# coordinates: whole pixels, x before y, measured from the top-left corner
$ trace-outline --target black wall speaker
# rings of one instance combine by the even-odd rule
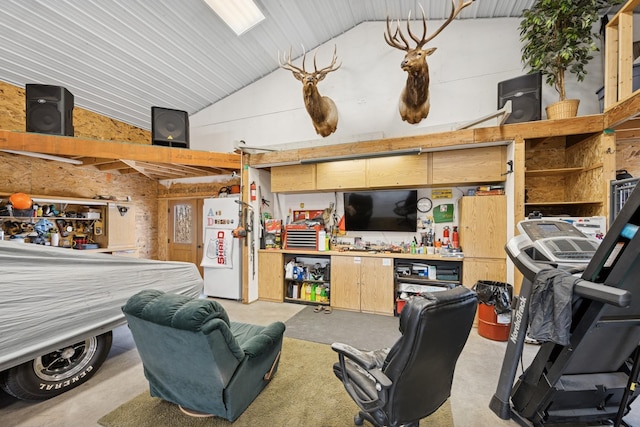
[[[503,81],[498,83],[498,109],[502,108],[508,100],[512,100],[512,112],[505,122],[506,124],[533,121],[541,119],[541,99],[542,77],[541,73],[534,73]]]
[[[189,148],[189,122],[187,112],[183,111],[158,107],[152,107],[152,144],[166,146],[181,148]]]
[[[26,131],[40,133],[68,136],[74,136],[73,117],[74,97],[65,87],[36,84],[26,84],[25,88],[26,110]]]

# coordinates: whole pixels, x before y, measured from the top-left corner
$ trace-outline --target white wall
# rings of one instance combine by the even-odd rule
[[[526,73],[522,66],[517,17],[497,19],[457,20],[428,45],[438,48],[428,59],[431,81],[431,113],[420,124],[412,125],[402,121],[397,110],[397,101],[407,76],[399,67],[405,52],[389,47],[384,41],[385,22],[366,22],[335,38],[318,49],[318,65],[328,66],[335,44],[341,68],[327,76],[319,85],[320,94],[333,98],[339,111],[338,131],[325,139],[316,134],[303,104],[301,83],[293,78],[290,72],[279,69],[232,95],[190,117],[190,144],[193,149],[226,152],[232,151],[234,141],[243,140],[250,146],[278,145],[302,147],[428,133],[445,130],[497,111],[497,83]],[[589,64],[587,79],[579,84],[570,78],[567,86],[568,96],[581,99],[579,115],[599,113],[598,99],[595,93],[603,84],[602,59],[597,51],[595,59]],[[551,87],[543,85],[543,106],[557,100],[557,94]],[[430,29],[436,28],[441,22],[428,23]],[[312,52],[306,60],[311,68]],[[276,65],[277,52],[272,53]],[[292,62],[300,66],[300,58]]]

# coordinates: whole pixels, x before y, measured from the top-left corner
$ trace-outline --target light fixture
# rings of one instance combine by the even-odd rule
[[[14,150],[3,149],[2,151],[8,153],[38,158],[42,159],[62,162],[77,165],[82,165],[83,161],[63,157],[46,154],[42,153],[30,152]]]
[[[414,148],[404,149],[380,152],[369,153],[353,154],[341,156],[301,159],[299,164],[309,164],[329,162],[335,161],[352,160],[372,158],[404,155],[419,154],[423,151],[419,146]]]
[[[204,0],[239,37],[265,19],[265,17],[260,10],[252,0]]]

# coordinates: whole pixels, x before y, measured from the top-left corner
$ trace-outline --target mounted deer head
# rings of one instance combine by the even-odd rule
[[[317,50],[313,57],[314,72],[307,72],[305,68],[306,52],[303,54],[302,63],[302,68],[294,66],[291,62],[291,48],[288,57],[283,53],[283,59],[285,63],[280,59],[280,55],[278,52],[278,61],[281,68],[291,71],[294,77],[303,83],[303,96],[306,109],[311,118],[316,132],[323,137],[328,136],[336,130],[338,119],[338,112],[335,104],[332,99],[320,95],[317,88],[317,83],[323,80],[328,73],[337,70],[342,64],[335,66],[337,55],[335,46],[332,60],[329,66],[318,70],[316,62],[316,58]]]
[[[384,35],[386,43],[393,47],[407,52],[401,64],[401,68],[408,73],[406,84],[401,94],[399,102],[399,111],[403,120],[413,124],[418,123],[428,115],[430,109],[429,92],[429,70],[426,58],[434,52],[437,48],[422,49],[425,44],[433,39],[466,7],[472,4],[473,0],[465,2],[461,0],[456,7],[455,0],[452,0],[452,10],[449,17],[434,33],[427,37],[427,29],[425,13],[421,5],[422,15],[423,31],[421,39],[417,37],[411,32],[410,25],[411,13],[409,13],[406,26],[408,35],[417,45],[412,48],[400,29],[400,23],[398,19],[395,31],[392,34],[389,16],[386,20],[388,30]]]

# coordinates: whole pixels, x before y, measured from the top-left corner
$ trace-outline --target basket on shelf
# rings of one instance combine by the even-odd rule
[[[567,100],[560,101],[550,104],[546,108],[547,118],[551,120],[557,119],[570,118],[576,117],[580,100],[578,99],[565,99]]]

